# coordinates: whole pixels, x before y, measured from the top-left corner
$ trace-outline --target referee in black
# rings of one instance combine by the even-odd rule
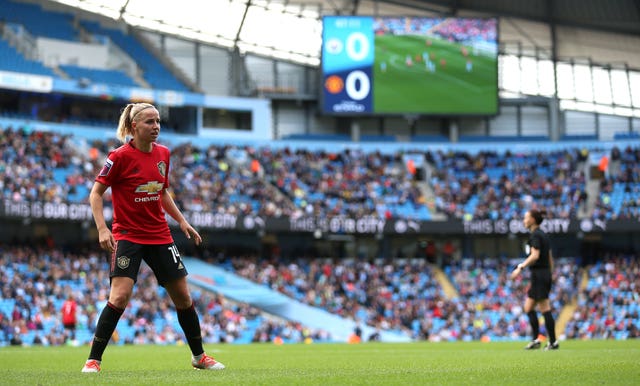
[[[543,315],[549,340],[544,350],[559,350],[559,344],[556,339],[555,328],[555,321],[552,314],[549,298],[552,282],[552,274],[554,266],[549,237],[540,227],[547,211],[533,209],[526,212],[523,220],[524,226],[531,232],[527,247],[527,258],[515,268],[511,275],[511,279],[515,279],[525,268],[529,267],[531,274],[531,280],[524,306],[524,311],[527,315],[532,329],[533,340],[524,348],[528,350],[541,348],[541,343],[538,337],[540,332],[538,317],[535,307],[538,306]]]

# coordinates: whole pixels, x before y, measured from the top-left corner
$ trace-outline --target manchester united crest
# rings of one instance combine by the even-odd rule
[[[126,256],[121,256],[117,257],[117,266],[121,269],[127,269],[130,263],[130,258]]]
[[[162,161],[157,164],[157,165],[159,172],[163,177],[166,177],[166,163],[163,161]]]

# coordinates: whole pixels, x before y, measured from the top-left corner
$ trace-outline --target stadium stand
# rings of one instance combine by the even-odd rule
[[[205,149],[185,144],[175,147],[174,154],[176,175],[174,187],[179,203],[189,210],[272,216],[313,214],[324,216],[346,215],[351,216],[401,217],[429,221],[437,212],[458,219],[519,219],[533,202],[546,208],[557,218],[573,218],[586,203],[587,192],[584,162],[580,161],[581,149],[571,148],[561,151],[527,153],[467,152],[435,152],[427,154],[428,163],[433,169],[428,187],[433,191],[433,205],[397,156],[351,150],[333,152],[259,148],[245,146],[213,145]],[[3,139],[9,170],[16,170],[4,188],[4,197],[27,193],[28,200],[50,201],[57,197],[65,197],[73,202],[86,202],[95,171],[108,151],[116,145],[112,142],[92,141],[91,148],[99,152],[91,159],[88,153],[79,151],[68,137],[60,138],[56,133],[19,131],[11,129],[5,129]],[[622,153],[619,165],[601,185],[595,207],[587,216],[600,219],[637,218],[640,181],[637,169],[638,149],[629,147]],[[41,163],[38,149],[19,158],[10,145],[22,145],[33,140],[53,156],[53,163]],[[39,189],[25,189],[21,183],[39,183]],[[258,161],[259,171],[251,172],[249,160]],[[33,169],[22,168],[21,163],[29,160]],[[24,180],[25,175],[38,177]]]
[[[8,246],[2,245],[0,259],[3,267],[0,272],[0,346],[11,345],[12,340],[32,345],[38,336],[42,345],[84,345],[92,340],[98,311],[102,308],[108,294],[106,290],[109,285],[107,259],[102,252],[87,250],[68,252],[58,248],[25,246]],[[191,292],[202,318],[203,338],[206,343],[249,343],[253,341],[272,341],[278,336],[286,343],[301,342],[310,338],[315,342],[331,341],[325,331],[308,329],[299,324],[268,315],[246,304],[231,302],[221,297],[196,288]],[[158,286],[150,269],[143,263],[136,287],[136,293],[120,322],[113,338],[114,344],[175,344],[184,339],[169,298],[163,288]],[[78,324],[75,332],[63,329],[61,311],[62,304],[69,294],[73,294],[78,303]]]
[[[491,124],[503,130],[506,124],[485,119],[460,123],[460,135],[442,135],[444,125],[431,117],[403,129],[369,127],[360,135],[344,134],[347,120],[335,119],[309,123],[316,110],[292,87],[269,87],[269,91],[287,90],[270,101],[273,116],[251,116],[250,121],[265,121],[272,132],[286,128],[278,138],[271,132],[263,140],[247,143],[234,137],[255,135],[233,117],[231,135],[217,137],[218,129],[203,129],[204,115],[246,109],[244,104],[231,104],[233,108],[205,105],[218,97],[194,95],[165,64],[172,55],[142,39],[142,30],[128,26],[125,32],[106,21],[82,20],[81,15],[52,11],[31,3],[0,0],[4,29],[27,40],[43,38],[71,41],[87,40],[117,46],[135,62],[136,74],[70,65],[48,67],[16,47],[12,38],[0,38],[0,70],[100,83],[102,91],[150,87],[142,93],[61,96],[57,91],[15,91],[2,96],[2,117],[13,123],[0,125],[0,200],[6,208],[15,204],[16,212],[5,211],[7,234],[13,226],[26,228],[27,240],[0,243],[0,346],[83,344],[90,343],[97,312],[104,304],[109,285],[104,255],[66,233],[62,244],[48,238],[43,248],[30,237],[53,231],[59,223],[21,215],[25,204],[87,204],[88,193],[107,153],[120,144],[112,139],[114,119],[105,112],[137,99],[154,98],[163,116],[191,122],[197,138],[171,136],[172,164],[172,190],[179,206],[189,212],[284,221],[288,227],[298,219],[372,218],[395,222],[392,237],[382,232],[359,235],[357,231],[299,232],[250,228],[212,233],[207,251],[196,250],[193,257],[201,264],[215,263],[237,279],[249,280],[289,300],[347,320],[367,327],[363,340],[383,340],[387,331],[418,342],[526,340],[528,324],[521,307],[527,276],[511,282],[506,276],[522,253],[523,235],[509,230],[478,235],[459,229],[476,220],[482,225],[505,221],[520,221],[525,211],[537,205],[574,227],[568,233],[552,235],[562,251],[554,275],[557,279],[551,298],[554,310],[571,313],[557,323],[562,339],[632,339],[640,337],[638,290],[640,283],[636,236],[640,210],[640,148],[636,117],[623,117],[623,124],[601,125],[602,116],[595,114],[595,129],[566,127],[556,132],[539,127],[526,101],[517,107],[518,126],[491,135]],[[298,342],[334,342],[339,340],[325,330],[266,312],[241,296],[232,300],[203,286],[192,292],[200,311],[205,343]],[[177,344],[183,340],[165,292],[155,284],[148,268],[143,268],[135,294],[113,339],[118,344]],[[435,237],[454,237],[461,250],[459,256],[423,256],[420,247],[428,235],[406,231],[412,220],[433,226]],[[229,75],[227,69],[245,70],[244,51],[228,61],[210,59],[194,77],[228,78],[251,89],[251,72]],[[73,337],[60,326],[60,306],[70,292],[80,301],[80,324]],[[405,155],[416,155],[425,161],[418,171],[409,167]],[[89,220],[83,219],[75,224],[91,239]],[[178,91],[176,100],[157,96],[166,90]],[[266,250],[285,247],[287,243],[294,245],[281,255]],[[215,77],[205,70],[211,62],[222,75]],[[435,229],[452,223],[460,226],[452,231]],[[601,141],[606,125],[613,141]],[[198,41],[198,53],[213,48]],[[312,132],[314,123],[322,126],[322,134]],[[590,232],[597,219],[600,225],[601,232]],[[278,65],[269,63],[275,79]],[[593,240],[606,251],[590,247]],[[610,232],[607,223],[620,227]],[[109,133],[92,126],[109,127]],[[240,96],[248,91],[233,89]]]
[[[513,263],[496,260],[463,260],[459,265],[446,266],[447,275],[458,290],[459,298],[447,298],[423,261],[397,260],[381,263],[299,258],[297,262],[272,264],[252,257],[235,257],[225,266],[231,271],[284,294],[340,315],[363,321],[381,331],[398,330],[417,340],[444,341],[499,340],[526,340],[527,324],[517,294],[522,292],[525,280],[511,282],[506,278]],[[24,344],[32,344],[38,335],[46,345],[84,344],[90,341],[97,310],[105,300],[107,284],[106,269],[102,252],[87,250],[72,253],[49,247],[3,246],[0,280],[2,295],[0,310],[2,329],[0,344],[8,345],[17,333]],[[632,289],[639,281],[637,263],[628,256],[614,257],[589,268],[588,284],[578,293],[578,266],[573,259],[560,259],[555,273],[560,279],[551,298],[554,309],[560,309],[572,299],[578,298],[578,308],[562,333],[569,338],[595,338],[628,339],[639,335],[638,310]],[[272,341],[278,335],[285,343],[300,342],[307,339],[319,342],[332,340],[326,332],[307,329],[297,324],[266,315],[245,303],[230,302],[218,295],[214,296],[195,288],[193,293],[202,315],[206,342],[242,343]],[[151,270],[143,266],[136,292],[114,339],[116,344],[173,344],[182,339],[166,293],[153,282]],[[73,293],[79,304],[79,324],[74,336],[61,328],[60,308],[69,293]],[[584,313],[594,313],[600,317],[586,318]],[[363,339],[377,339],[374,333]],[[12,285],[23,281],[27,286]],[[606,304],[598,299],[610,299]]]
[[[516,295],[524,290],[519,283],[509,283],[506,276],[511,263],[503,261],[461,261],[459,265],[447,265],[444,270],[460,295],[459,299],[447,299],[424,260],[396,260],[376,263],[314,259],[275,264],[254,258],[232,258],[227,266],[232,272],[279,291],[291,298],[385,331],[401,331],[414,339],[445,340],[524,339],[526,327]],[[176,191],[186,209],[217,210],[208,203],[224,197],[227,201],[218,202],[218,209],[235,207],[246,212],[273,215],[297,210],[296,193],[283,187],[279,190],[287,199],[267,202],[269,181],[285,181],[291,177],[331,171],[331,175],[350,175],[355,166],[368,164],[367,170],[376,170],[373,166],[392,168],[396,158],[350,151],[335,154],[212,146],[204,150],[190,145],[176,146],[174,155],[179,183]],[[2,133],[2,157],[5,173],[2,197],[15,201],[56,201],[64,197],[71,201],[86,201],[89,186],[101,158],[80,157],[72,137],[46,132],[5,129]],[[529,156],[486,153],[473,157],[465,153],[432,155],[439,170],[461,170],[450,175],[465,179],[464,173],[480,170],[496,179],[510,171],[506,165],[517,165],[513,176],[532,171],[542,158],[568,176],[572,174],[569,159],[575,159],[575,149],[565,152],[538,153]],[[162,339],[175,340],[176,326],[163,325],[158,316],[146,315],[142,303],[133,303],[129,312],[136,316],[119,331],[120,342],[163,343]],[[24,317],[22,340],[28,343],[35,339],[36,333],[26,325],[39,313],[21,302],[32,300],[33,294],[23,300],[16,294],[4,294],[1,308],[7,317],[30,310]],[[270,320],[269,327],[253,322],[251,331],[240,333],[235,323],[228,332],[208,338],[214,341],[232,341],[245,342],[265,339],[263,330],[291,330],[291,326],[279,328]],[[577,282],[561,279],[552,298],[555,309],[560,309],[576,297]],[[17,264],[7,264],[5,283],[11,283],[16,274],[21,274],[28,283],[34,273],[26,260],[9,256]],[[242,172],[242,162],[256,156],[265,166],[262,176]],[[559,278],[578,278],[577,265],[570,260],[563,260],[557,267]],[[622,152],[621,177],[637,178],[627,172],[627,166],[635,165],[636,150],[630,148]],[[86,282],[62,278],[59,286],[77,292],[85,292]],[[317,172],[302,169],[288,177],[277,174],[280,170],[295,170],[302,162],[317,166]],[[94,141],[92,145],[103,155],[114,146],[113,142]],[[89,316],[86,316],[85,327],[78,330],[78,339],[90,339]],[[56,325],[49,321],[43,331],[53,343],[65,338],[50,336]],[[388,190],[399,184],[393,183],[386,186],[388,196],[397,196],[400,191]],[[615,338],[625,338],[636,333],[632,329],[626,333],[615,332]],[[321,186],[307,191],[319,191],[329,196],[331,189]],[[213,190],[205,181],[211,181],[225,190]],[[5,343],[10,344],[11,329],[5,329]],[[146,320],[154,320],[153,333],[146,327]],[[585,328],[569,322],[567,329],[578,330]],[[205,321],[217,326],[223,321],[214,318]],[[524,208],[515,207],[511,213],[515,216]],[[317,333],[315,339],[328,339],[325,334]],[[549,167],[548,172],[553,176],[558,171]],[[587,290],[592,290],[595,282],[591,280]],[[632,307],[624,314],[638,312]],[[497,167],[476,164],[481,161]],[[143,295],[156,291],[143,289]],[[24,250],[17,255],[30,256]],[[449,182],[447,186],[456,187],[457,183]],[[24,153],[15,150],[26,149]]]
[[[73,25],[73,18],[71,15],[58,12],[54,12],[49,10],[45,11],[39,5],[20,2],[16,2],[9,0],[0,0],[0,6],[5,23],[13,23],[23,25],[31,35],[73,41],[78,39],[78,34]]]
[[[579,167],[576,154],[579,149],[569,149],[561,151],[512,153],[508,151],[501,153],[487,151],[472,155],[466,152],[446,153],[439,152],[432,154],[434,173],[431,181],[436,197],[435,206],[452,217],[471,219],[501,219],[520,218],[529,203],[535,202],[544,207],[557,217],[568,218],[576,215],[576,210],[583,200],[583,194],[586,190],[584,173]]]
[[[137,64],[141,69],[143,78],[155,89],[163,89],[179,91],[189,91],[189,89],[174,76],[170,71],[166,69],[158,59],[134,37],[119,30],[102,27],[99,23],[86,21],[83,21],[79,24],[88,32],[95,35],[108,37],[111,41],[117,45],[125,52],[133,55]]]
[[[139,87],[139,85],[132,79],[122,71],[114,70],[91,69],[83,67],[68,65],[60,65],[59,68],[71,77],[78,80],[86,79],[92,82],[126,86],[133,87]]]
[[[0,39],[0,55],[3,59],[0,63],[0,70],[22,72],[39,75],[53,76],[54,72],[49,68],[44,66],[40,61],[25,59],[23,55],[17,51],[13,46],[12,48],[6,40]]]
[[[627,339],[640,337],[640,311],[637,288],[639,284],[639,275],[640,267],[635,256],[624,254],[617,255],[613,254],[588,268],[587,284],[580,291],[578,295],[578,306],[567,325],[566,330],[567,337],[571,339]]]
[[[466,327],[467,338],[475,340],[486,339],[493,341],[526,337],[528,325],[526,315],[522,312],[520,296],[525,292],[526,280],[521,279],[513,283],[507,279],[512,263],[493,259],[475,260],[462,260],[459,265],[447,266],[445,270],[457,288],[460,298],[453,300],[465,305],[467,311],[453,323]],[[558,278],[550,298],[553,310],[561,310],[577,296],[578,266],[573,259],[564,258],[557,261],[554,275]],[[563,333],[563,328],[556,328]]]
[[[80,41],[81,34],[74,22],[74,16],[66,13],[42,9],[39,5],[8,0],[1,0],[0,5],[2,11],[4,26],[11,28],[19,39],[33,41],[39,37],[76,42]],[[188,88],[173,75],[152,53],[133,37],[118,30],[102,27],[99,22],[83,21],[78,26],[90,34],[96,35],[93,41],[105,43],[104,36],[121,48],[124,53],[135,53],[135,62],[139,67],[145,80],[154,88],[189,92]],[[70,64],[63,64],[58,67],[65,75],[77,80],[88,81],[105,84],[133,87],[145,87],[118,69],[101,69],[84,67]],[[47,75],[56,77],[60,75],[42,64],[41,60],[34,60],[24,59],[23,55],[10,46],[5,40],[0,40],[0,52],[5,59],[0,64],[0,69],[26,73]]]

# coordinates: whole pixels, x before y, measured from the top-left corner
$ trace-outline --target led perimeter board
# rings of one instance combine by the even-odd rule
[[[433,115],[494,115],[498,113],[498,24],[496,18],[435,18],[340,16],[328,16],[323,18],[322,46],[322,113],[334,115],[414,114]]]

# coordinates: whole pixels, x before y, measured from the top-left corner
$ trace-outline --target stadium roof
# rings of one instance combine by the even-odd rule
[[[634,0],[482,0],[387,0],[379,2],[389,5],[395,5],[417,11],[455,15],[466,12],[477,12],[495,16],[513,17],[517,18],[562,26],[567,26],[640,36],[640,0]],[[362,1],[352,0],[347,3],[363,3]]]
[[[321,41],[321,25],[320,18],[324,15],[347,15],[475,16],[496,16],[516,18],[555,26],[580,28],[640,37],[640,0],[402,0],[191,0],[169,1],[145,0],[49,0],[105,15],[115,20],[122,20],[131,25],[197,40],[225,47],[236,47],[242,52],[250,52],[308,64],[318,64]]]

